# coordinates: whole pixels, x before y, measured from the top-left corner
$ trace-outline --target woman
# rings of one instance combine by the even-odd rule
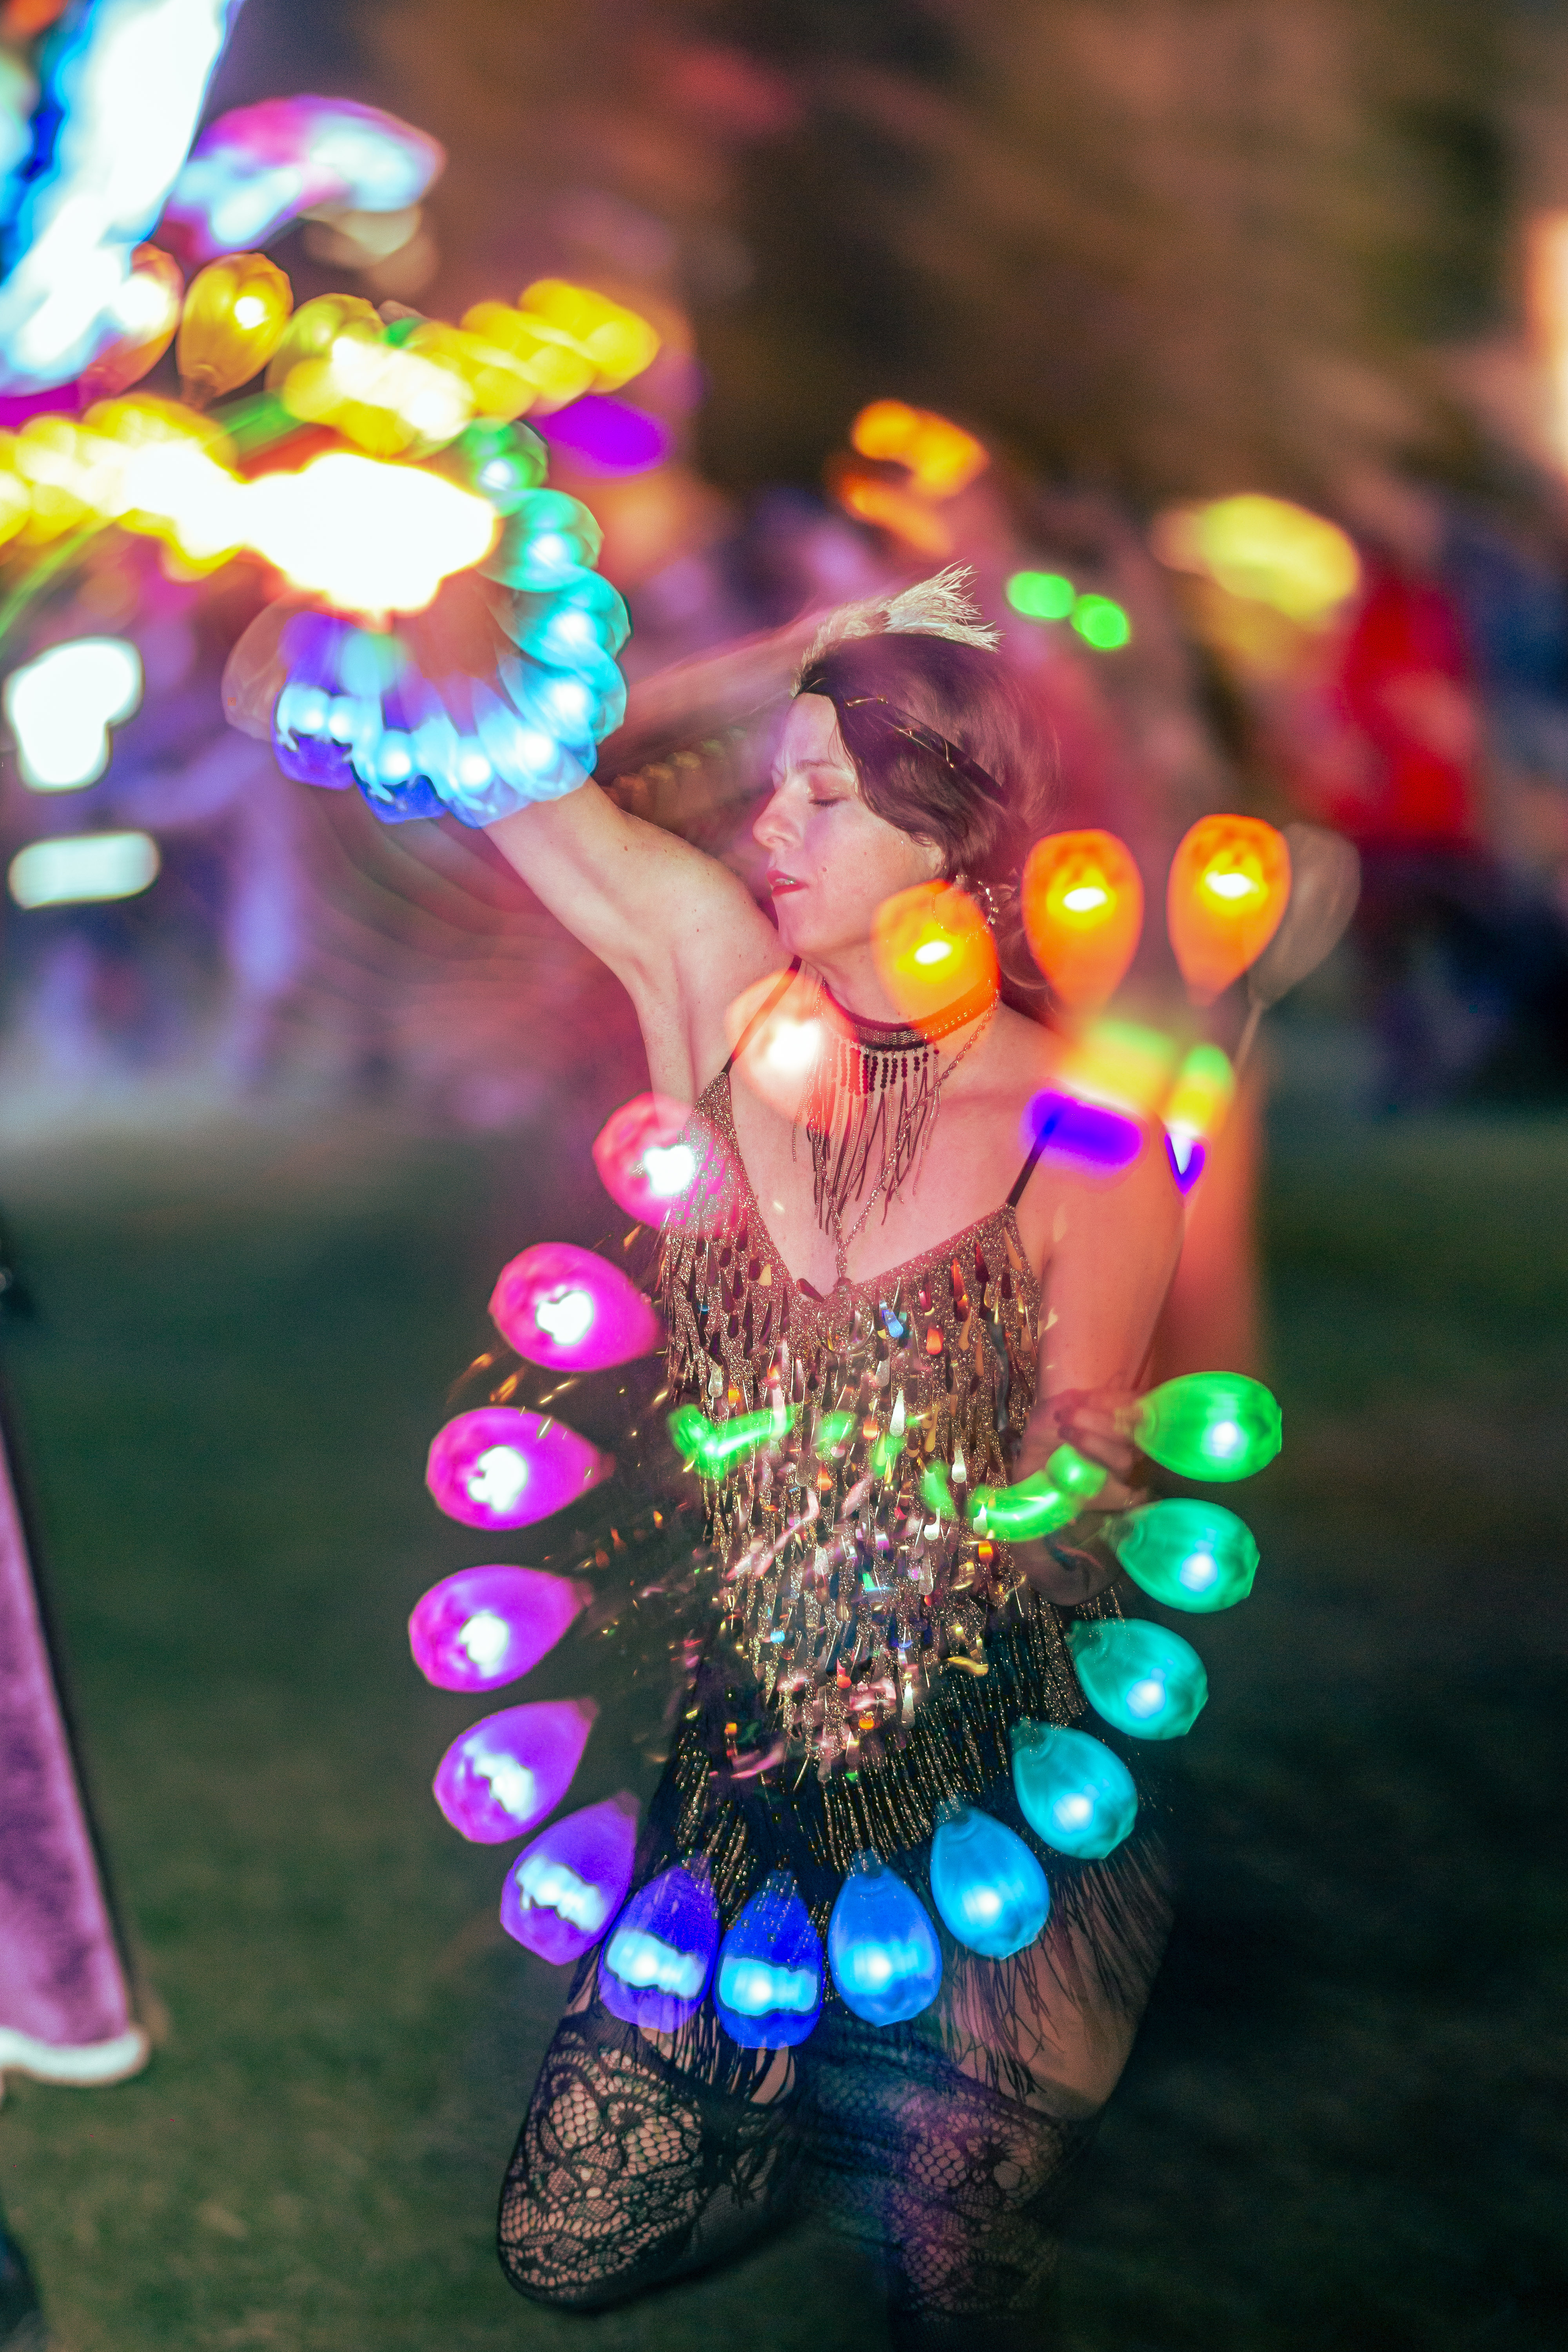
[[[1025,1716],[1065,1724],[1083,1709],[1063,1641],[1063,1611],[1114,1613],[1108,1566],[1082,1549],[978,1542],[961,1517],[963,1493],[1028,1475],[1066,1440],[1109,1473],[1095,1509],[1125,1508],[1135,1455],[1123,1432],[1179,1244],[1179,1202],[1162,1151],[1152,1147],[1112,1189],[1076,1184],[1026,1146],[1029,1107],[1054,1066],[1049,1033],[986,988],[939,1008],[922,1037],[901,1025],[871,950],[877,908],[910,886],[951,877],[993,912],[1005,969],[1016,942],[1006,919],[1023,856],[1047,824],[1045,763],[994,644],[945,577],[886,605],[853,608],[826,625],[798,678],[756,838],[765,852],[773,922],[725,867],[624,814],[594,786],[501,820],[494,835],[532,887],[626,984],[637,1009],[655,1088],[697,1106],[689,1130],[703,1172],[664,1236],[660,1277],[675,1394],[721,1419],[772,1402],[810,1414],[849,1399],[857,1425],[843,1457],[756,1465],[712,1496],[721,1568],[748,1558],[649,1817],[637,1884],[695,1852],[707,1855],[726,1918],[769,1870],[790,1868],[820,1927],[856,1849],[870,1845],[916,1879],[944,1791],[1014,1821],[1005,1734]],[[877,2029],[834,2003],[798,2051],[741,2051],[705,2009],[676,2035],[649,2035],[605,2010],[590,1955],[542,2069],[502,2195],[501,2260],[521,2292],[563,2308],[596,2309],[716,2259],[803,2201],[822,2204],[880,2247],[900,2347],[1021,2345],[1051,2259],[1048,2209],[1125,2062],[1168,1919],[1157,1841],[1143,1824],[1108,1861],[1076,1865],[1052,1855],[1050,1925],[1032,1948],[999,1961],[950,1947],[939,2000],[910,2023]],[[784,1104],[762,1070],[770,1018],[820,1019],[830,1044],[801,1104]],[[928,1523],[920,1481],[944,1469],[961,1513]],[[738,999],[764,1014],[735,1038]]]

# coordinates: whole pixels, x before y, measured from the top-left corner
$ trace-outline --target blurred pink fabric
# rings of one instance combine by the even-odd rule
[[[145,2063],[149,2043],[132,2016],[131,2000],[78,1785],[71,1748],[59,1706],[9,1465],[0,1446],[0,2072],[17,2070],[47,2081],[84,2084],[119,2080]]]

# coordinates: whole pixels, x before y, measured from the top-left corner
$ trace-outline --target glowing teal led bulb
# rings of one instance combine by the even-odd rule
[[[1114,1520],[1106,1532],[1122,1567],[1142,1589],[1166,1606],[1194,1612],[1210,1612],[1232,1606],[1250,1594],[1259,1558],[1257,1542],[1242,1519],[1219,1505],[1193,1499],[1169,1499],[1144,1506]]]
[[[1111,1727],[1131,1736],[1151,1738],[1176,1738],[1188,1731],[1207,1699],[1206,1674],[1197,1653],[1180,1636],[1146,1620],[1079,1621],[1070,1627],[1069,1641],[1078,1677],[1092,1706]]]

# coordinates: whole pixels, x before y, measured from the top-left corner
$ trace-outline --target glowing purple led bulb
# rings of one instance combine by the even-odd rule
[[[525,1568],[497,1565],[472,1568],[447,1577],[424,1594],[411,1614],[408,1629],[412,1656],[427,1681],[442,1689],[476,1693],[497,1689],[526,1674],[559,1640],[592,1595],[588,1584]]]
[[[433,1782],[437,1803],[451,1825],[471,1843],[496,1843],[525,1832],[556,1807],[567,1792],[598,1709],[592,1700],[529,1703],[484,1717],[454,1741],[442,1759]]]
[[[706,1856],[698,1853],[658,1875],[636,1895],[617,1919],[598,1960],[599,1995],[611,2012],[621,2020],[657,2032],[674,2032],[696,2012],[709,1986],[717,1951],[721,1923],[710,1887]]]
[[[658,1318],[646,1297],[618,1268],[588,1250],[566,1244],[544,1244],[525,1250],[501,1271],[489,1302],[489,1311],[499,1329],[518,1353],[531,1362],[569,1372],[598,1370],[647,1354],[660,1345],[664,1335]]]
[[[578,1811],[552,1824],[522,1851],[507,1876],[500,1903],[500,1925],[514,1939],[554,1965],[575,1959],[596,1943],[626,1898],[635,1859],[637,1802],[623,1790],[609,1800]]]
[[[611,1475],[615,1462],[560,1422],[508,1407],[488,1407],[460,1414],[439,1430],[428,1452],[426,1484],[439,1507],[449,1517],[469,1526],[493,1530],[527,1526],[566,1506]]]

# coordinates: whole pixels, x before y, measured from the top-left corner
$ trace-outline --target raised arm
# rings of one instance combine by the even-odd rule
[[[725,1055],[723,1013],[742,988],[784,961],[774,929],[729,868],[674,835],[624,812],[591,782],[563,798],[521,809],[488,828],[505,856],[553,914],[621,980],[636,1003],[656,1089],[690,1101]],[[784,690],[799,654],[805,623],[658,673],[633,687],[619,741],[705,732],[751,712]]]
[[[775,933],[742,883],[721,864],[668,833],[625,813],[591,782],[559,801],[538,803],[500,820],[488,829],[510,863],[552,912],[620,979],[634,1000],[647,1052],[651,1083],[659,1091],[689,1102],[724,1055],[723,1013],[742,988],[781,960]]]

